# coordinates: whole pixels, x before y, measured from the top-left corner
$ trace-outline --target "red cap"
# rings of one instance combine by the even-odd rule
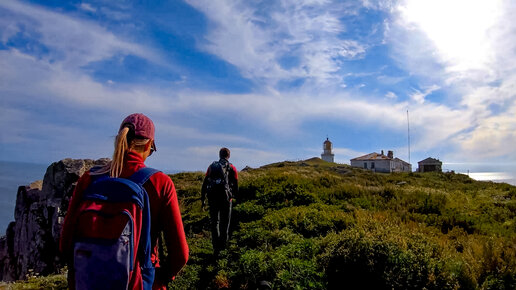
[[[147,139],[152,139],[153,141],[152,147],[156,152],[156,147],[154,142],[154,138],[155,128],[153,123],[151,119],[141,113],[135,113],[126,117],[123,121],[120,127],[119,131],[123,129],[126,125],[130,125],[134,128],[135,136],[141,137]]]

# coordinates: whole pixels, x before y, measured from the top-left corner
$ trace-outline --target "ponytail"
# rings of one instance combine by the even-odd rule
[[[110,177],[119,177],[121,174],[123,169],[124,157],[126,150],[129,148],[127,140],[127,136],[130,129],[127,127],[125,127],[121,130],[120,130],[115,140],[115,147],[111,164],[110,171]]]

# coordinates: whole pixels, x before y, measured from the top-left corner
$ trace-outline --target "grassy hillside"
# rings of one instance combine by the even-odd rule
[[[322,289],[326,288],[419,289],[425,288],[442,289],[516,289],[516,186],[486,182],[477,182],[461,174],[413,173],[377,174],[343,165],[328,163],[318,159],[299,162],[283,162],[245,171],[240,173],[240,195],[234,211],[235,225],[229,249],[220,259],[213,259],[210,240],[208,214],[200,210],[200,189],[203,173],[185,173],[172,175],[181,199],[185,227],[191,248],[191,258],[189,264],[171,286],[177,289],[233,288],[256,289],[257,281],[266,280],[275,288]]]
[[[201,210],[200,194],[203,172],[171,174],[176,186],[182,210],[184,224],[191,251],[189,263],[170,286],[174,289],[202,289],[213,288],[256,289],[257,282],[265,280],[275,289],[458,289],[516,289],[516,186],[486,182],[477,182],[461,174],[413,173],[377,174],[343,165],[327,163],[319,159],[297,162],[282,162],[240,172],[240,192],[233,215],[235,221],[229,248],[218,260],[213,257],[210,238],[208,212]]]

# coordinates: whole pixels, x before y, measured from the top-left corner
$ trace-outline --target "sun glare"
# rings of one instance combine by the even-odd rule
[[[408,24],[416,24],[428,37],[435,45],[441,58],[450,65],[449,69],[453,71],[461,71],[471,69],[480,69],[489,64],[492,56],[492,46],[493,36],[490,30],[499,20],[502,6],[501,0],[407,0],[399,9],[404,20]]]

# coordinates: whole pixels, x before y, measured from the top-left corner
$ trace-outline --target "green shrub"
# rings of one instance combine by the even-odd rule
[[[259,281],[268,281],[273,289],[506,289],[516,289],[516,187],[505,184],[474,181],[465,175],[450,173],[403,173],[381,174],[313,159],[299,162],[282,162],[240,172],[240,190],[233,213],[232,233],[228,248],[217,257],[213,256],[207,211],[201,211],[200,190],[204,174],[200,172],[175,174],[171,176],[176,186],[190,251],[189,263],[170,284],[171,289],[256,289]],[[31,280],[32,284],[44,289],[53,284]],[[9,286],[22,288],[24,281]],[[161,261],[166,261],[166,248],[162,247],[165,254]],[[56,280],[66,283],[63,276]]]
[[[284,162],[242,172],[240,176],[240,193],[233,215],[239,226],[234,226],[229,248],[217,259],[213,258],[208,227],[207,212],[200,212],[200,203],[194,199],[202,181],[202,175],[189,174],[174,178],[183,207],[184,222],[190,233],[188,240],[191,252],[189,264],[172,284],[175,289],[205,289],[210,288],[255,289],[259,281],[266,280],[275,289],[326,289],[330,288],[419,289],[514,289],[516,278],[516,242],[516,187],[509,185],[474,181],[465,175],[449,173],[410,173],[378,174],[345,166],[336,166],[320,162]]]
[[[271,186],[258,193],[257,196],[258,203],[266,206],[269,208],[273,208],[278,209],[284,207],[307,205],[312,203],[316,201],[316,198],[314,194],[310,193],[301,185],[293,182],[288,181],[283,183]]]
[[[8,283],[4,284],[0,283],[0,289],[10,289],[14,290],[23,289],[49,289],[56,290],[63,289],[68,289],[68,286],[66,274],[61,274],[57,275],[52,275],[44,277],[30,275],[26,281],[18,281],[14,283]]]
[[[436,245],[430,244],[416,237],[410,237],[404,240],[405,245],[398,243],[383,235],[386,233],[376,235],[365,232],[361,229],[353,229],[337,234],[329,234],[322,242],[321,247],[325,249],[324,253],[320,256],[320,263],[324,266],[328,288],[336,289],[340,285],[345,285],[346,288],[355,289],[359,288],[371,289],[453,289],[459,285],[459,281],[456,277],[461,274],[461,269],[455,269],[459,273],[451,273],[442,265],[441,256]],[[395,235],[400,233],[391,233]]]
[[[352,217],[348,214],[339,208],[330,206],[314,205],[314,206],[286,208],[267,214],[261,221],[262,227],[269,229],[279,229],[286,228],[290,229],[294,232],[302,235],[306,238],[324,235],[331,231],[338,231],[344,229],[348,224],[352,222]]]
[[[248,222],[260,219],[263,217],[266,211],[264,207],[262,205],[256,204],[256,201],[248,201],[250,202],[241,203],[234,207],[234,214],[236,215],[238,222],[242,223],[243,222]]]

